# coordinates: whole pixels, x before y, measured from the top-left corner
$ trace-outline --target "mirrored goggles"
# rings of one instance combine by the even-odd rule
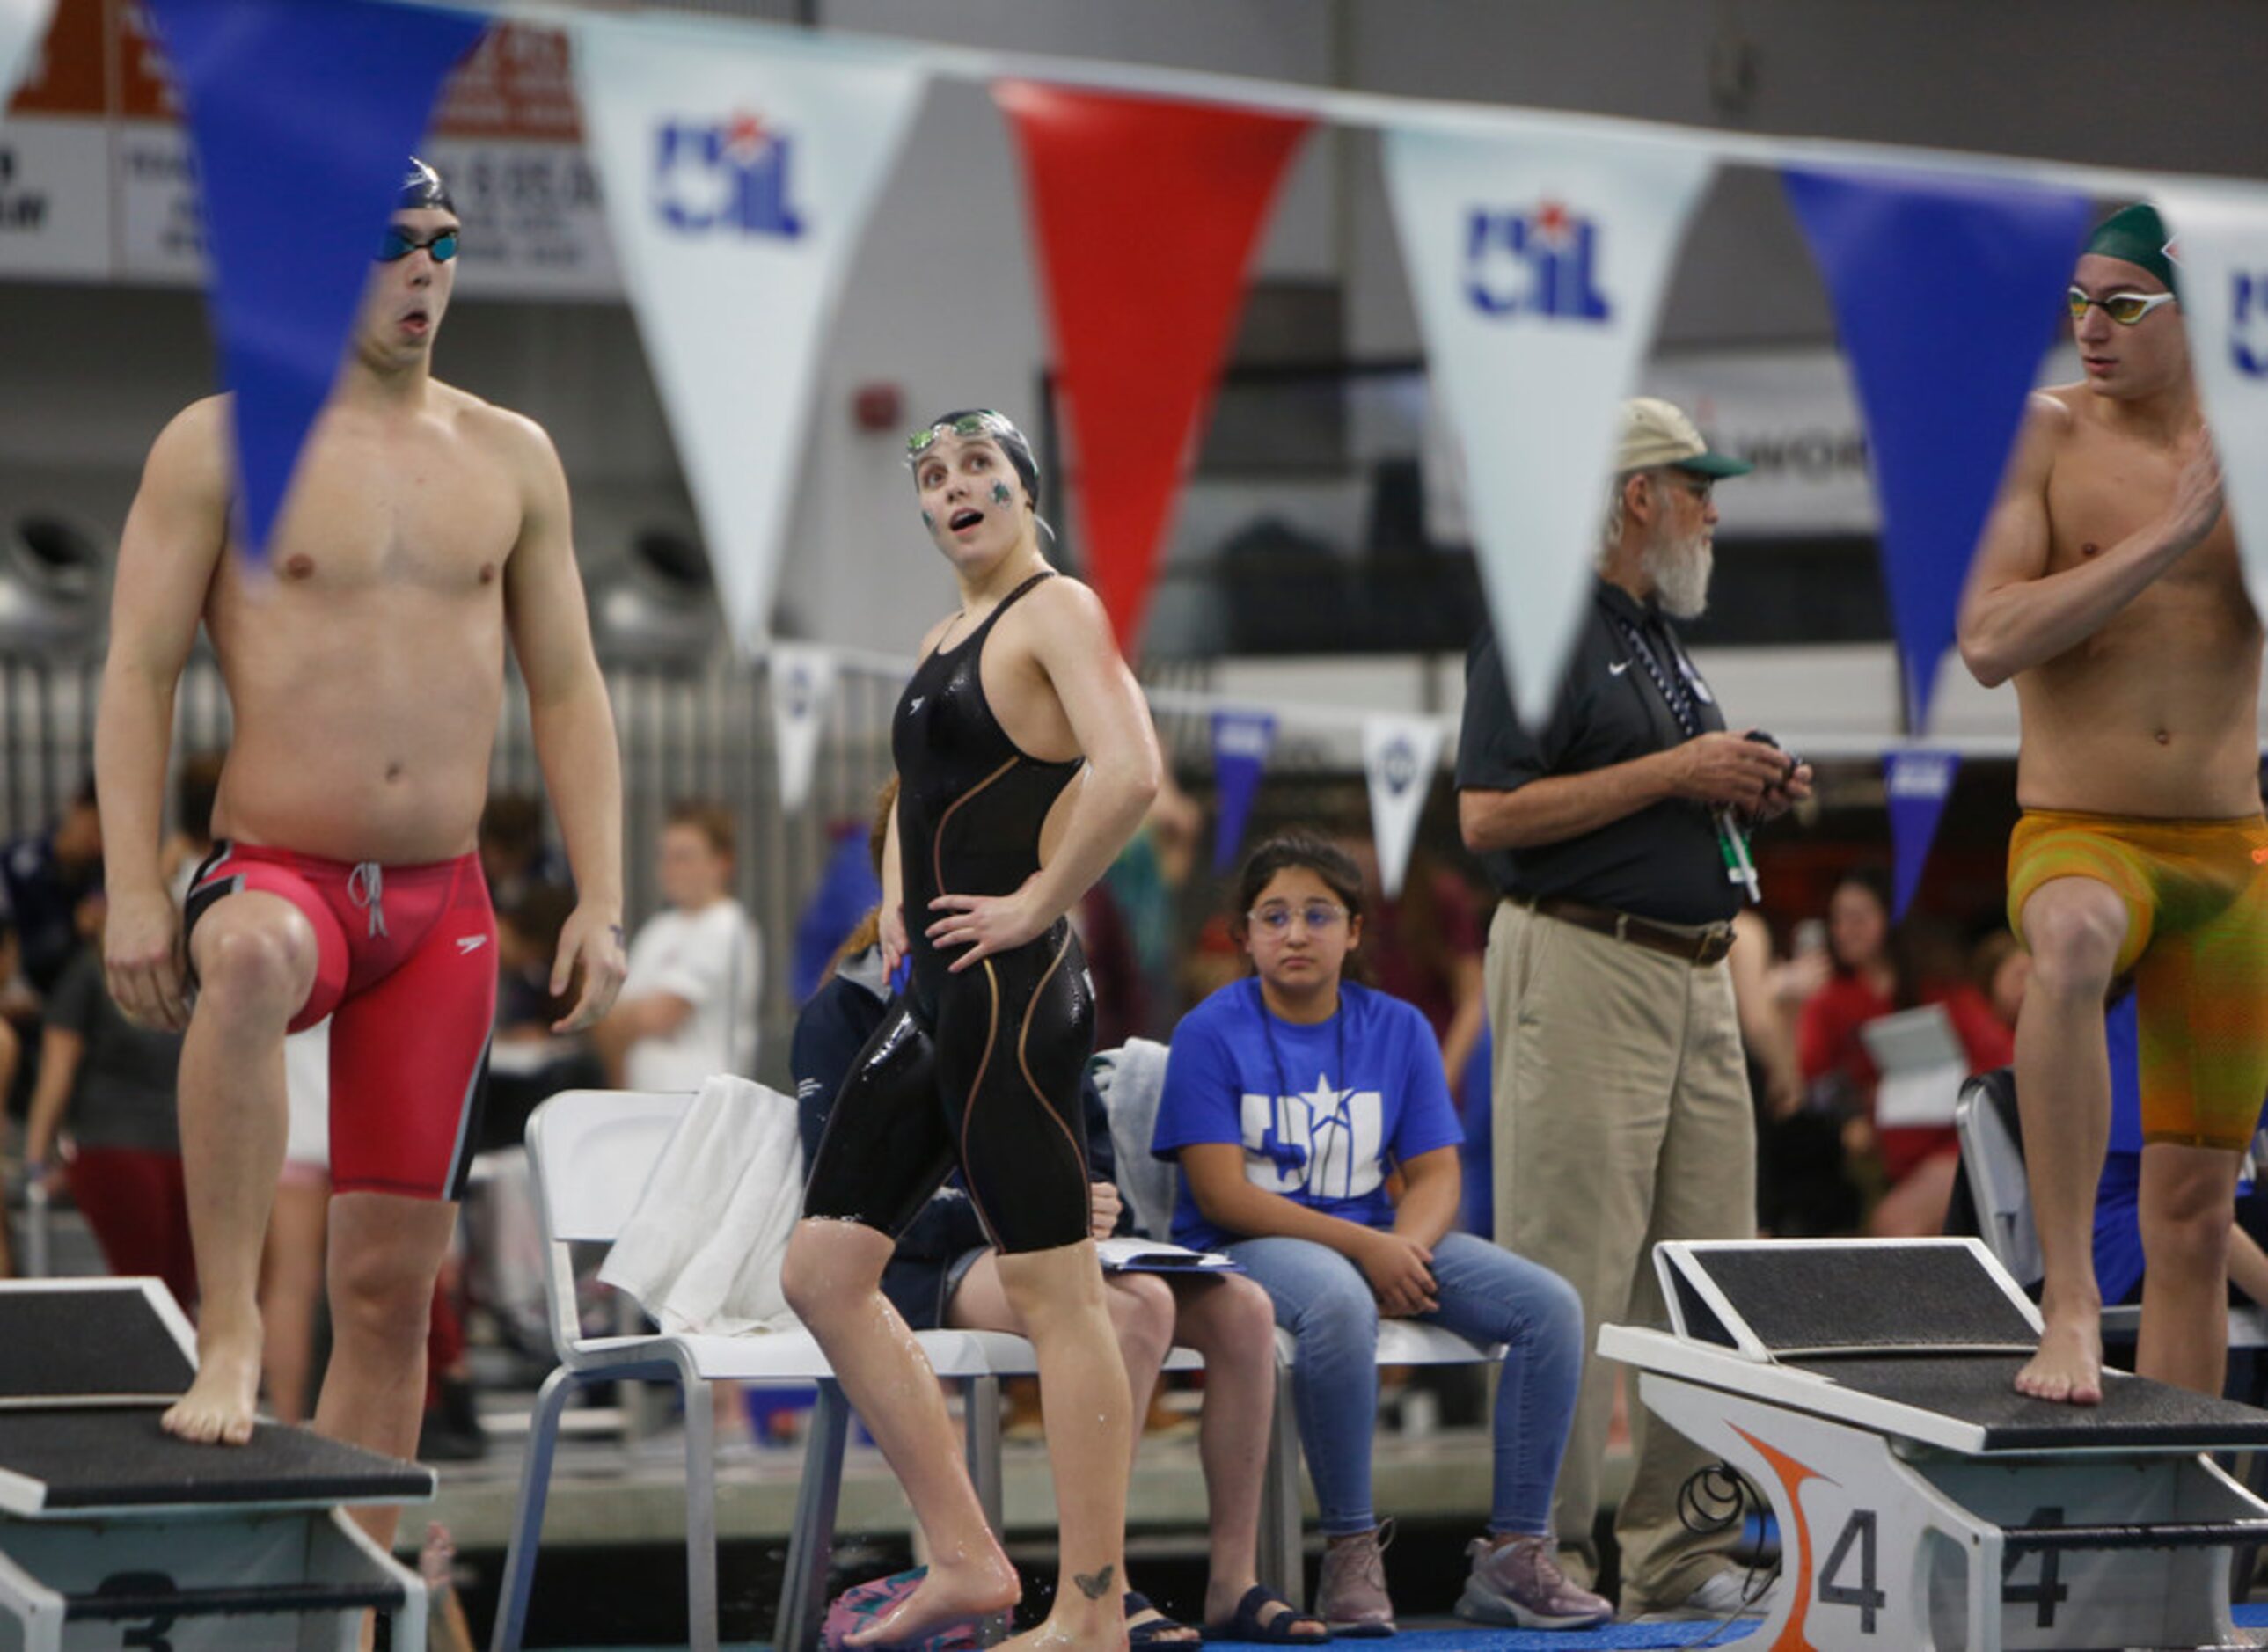
[[[398,227],[388,226],[381,239],[376,258],[379,262],[396,262],[420,249],[427,251],[436,263],[446,263],[456,256],[459,250],[460,230],[453,229],[439,232],[423,240],[414,239]]]
[[[2066,300],[2068,314],[2074,324],[2083,321],[2088,308],[2100,305],[2114,322],[2124,327],[2133,327],[2157,307],[2175,301],[2176,295],[2169,291],[2150,294],[2131,291],[2117,291],[2096,299],[2075,285],[2067,289]]]
[[[907,452],[909,457],[921,454],[947,434],[964,439],[998,435],[1014,429],[1003,415],[987,410],[964,415],[949,422],[944,422],[911,433],[907,439]]]

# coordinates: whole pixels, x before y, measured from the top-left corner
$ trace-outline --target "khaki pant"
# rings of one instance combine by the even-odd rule
[[[1668,1324],[1652,1256],[1655,1240],[1745,1238],[1755,1233],[1754,1116],[1727,967],[1698,966],[1504,902],[1492,921],[1485,963],[1493,1041],[1493,1156],[1497,1241],[1563,1275],[1585,1304],[1587,1357],[1583,1385],[1552,1509],[1565,1565],[1583,1582],[1595,1580],[1597,1558],[1592,1537],[1616,1368],[1592,1351],[1601,1323]],[[1711,1458],[1643,1410],[1632,1379],[1629,1414],[1636,1462],[1633,1479],[1616,1516],[1625,1616],[1679,1603],[1720,1567],[1738,1529],[1704,1538],[1686,1531],[1676,1512],[1680,1487]]]

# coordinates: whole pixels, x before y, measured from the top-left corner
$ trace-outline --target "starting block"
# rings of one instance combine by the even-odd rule
[[[1602,1325],[1597,1350],[1634,1369],[1644,1404],[1703,1449],[1720,1456],[1769,1495],[1781,1531],[1782,1580],[1755,1647],[1773,1651],[2198,1647],[2234,1642],[2228,1578],[2233,1547],[2268,1538],[2268,1509],[2204,1454],[2268,1447],[2268,1412],[2107,1370],[2103,1404],[2084,1408],[2028,1399],[2011,1386],[2041,1330],[2038,1311],[1977,1239],[1662,1243],[1655,1253],[1673,1330]]]
[[[264,1421],[241,1448],[190,1444],[164,1433],[158,1418],[194,1376],[194,1333],[168,1293],[157,1280],[73,1279],[0,1283],[0,1648],[9,1652],[135,1647],[204,1652],[277,1647],[354,1652],[365,1610],[393,1614],[395,1648],[424,1652],[426,1588],[342,1514],[341,1505],[431,1500],[436,1486],[431,1471]]]

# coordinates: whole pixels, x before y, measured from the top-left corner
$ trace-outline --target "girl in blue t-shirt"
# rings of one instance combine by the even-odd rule
[[[1494,1489],[1489,1533],[1471,1545],[1472,1569],[1456,1611],[1468,1619],[1531,1628],[1588,1627],[1611,1617],[1610,1604],[1559,1573],[1550,1522],[1550,1495],[1572,1421],[1582,1359],[1582,1311],[1573,1289],[1552,1272],[1453,1229],[1461,1196],[1460,1130],[1430,1026],[1413,1005],[1341,980],[1361,932],[1362,879],[1351,858],[1322,840],[1295,833],[1266,841],[1245,863],[1231,925],[1256,973],[1213,994],[1183,1017],[1174,1036],[1152,1151],[1181,1165],[1173,1237],[1185,1245],[1227,1251],[1270,1295],[1278,1325],[1294,1335],[1293,1401],[1328,1543],[1315,1609],[1337,1634],[1393,1633],[1371,1491],[1371,1449],[1377,1399],[1376,1340],[1381,1316],[1436,1323],[1481,1344],[1508,1344],[1494,1415]]]

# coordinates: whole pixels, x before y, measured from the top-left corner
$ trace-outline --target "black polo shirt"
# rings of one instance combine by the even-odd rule
[[[1663,615],[1603,580],[1598,580],[1553,715],[1538,735],[1519,723],[1492,633],[1484,629],[1469,651],[1455,782],[1461,789],[1513,791],[1537,778],[1589,772],[1682,745],[1687,737],[1646,661],[1634,657],[1621,620],[1639,628],[1661,670],[1679,672],[1692,694],[1703,732],[1725,729],[1722,713]],[[1729,920],[1739,908],[1742,891],[1729,879],[1712,814],[1700,804],[1672,798],[1580,835],[1554,844],[1486,853],[1480,857],[1501,892],[1523,899],[1561,897],[1668,922],[1698,924]]]

